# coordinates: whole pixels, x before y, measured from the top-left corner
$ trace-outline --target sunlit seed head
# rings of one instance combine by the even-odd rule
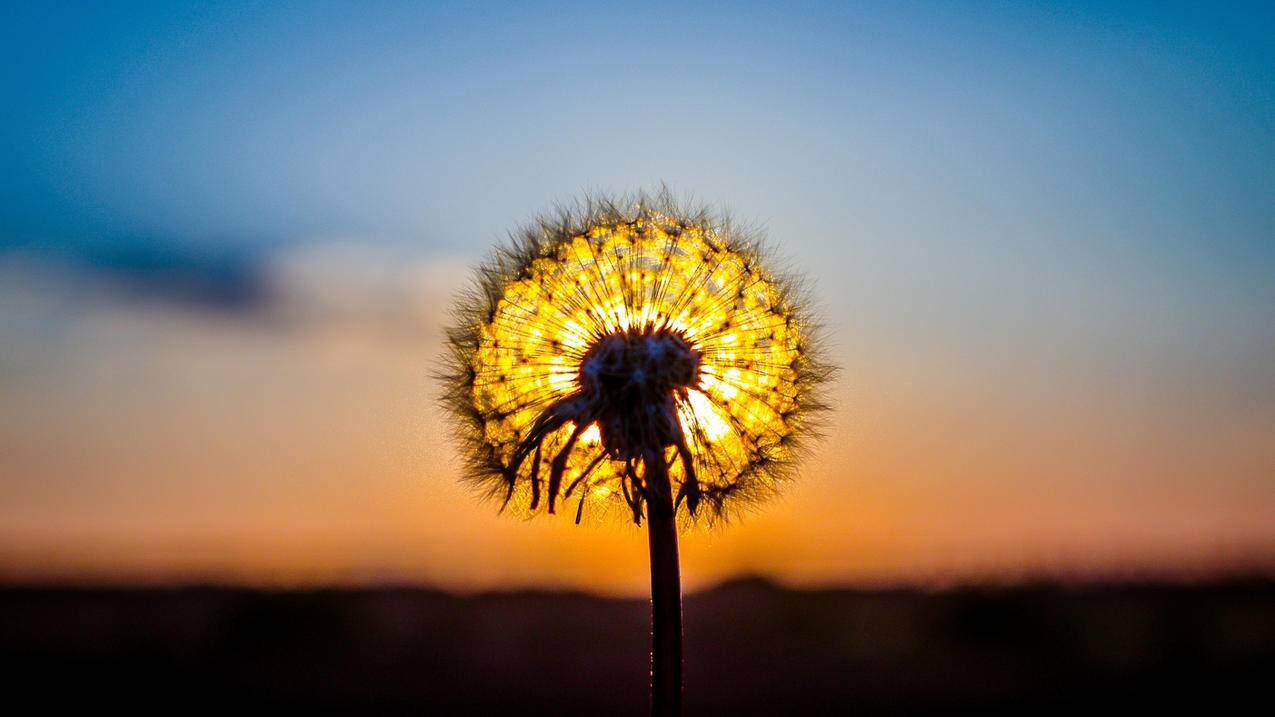
[[[576,517],[640,516],[643,484],[634,462],[647,448],[664,453],[683,516],[714,519],[774,494],[793,467],[797,450],[824,406],[817,393],[832,371],[817,354],[817,329],[791,279],[769,272],[757,241],[722,217],[684,209],[663,193],[620,201],[592,200],[535,222],[479,269],[475,288],[457,303],[444,375],[445,399],[462,436],[471,480],[510,509],[525,513],[550,510],[570,499]]]

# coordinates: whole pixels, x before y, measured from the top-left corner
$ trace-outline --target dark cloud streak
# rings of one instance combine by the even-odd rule
[[[167,241],[148,238],[119,238],[110,240],[53,243],[0,240],[0,256],[15,254],[63,266],[109,283],[112,287],[141,300],[238,313],[259,309],[272,298],[263,251],[246,248],[241,245]]]

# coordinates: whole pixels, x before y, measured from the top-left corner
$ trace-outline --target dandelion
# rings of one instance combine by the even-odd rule
[[[573,512],[575,522],[617,516],[647,528],[651,561],[653,618],[652,711],[660,715],[679,711],[681,690],[681,601],[677,546],[678,523],[715,522],[774,494],[786,480],[823,407],[818,391],[832,370],[818,357],[817,330],[794,280],[771,271],[757,238],[722,216],[681,207],[665,192],[618,201],[589,200],[534,221],[479,269],[475,287],[457,303],[444,374],[445,398],[465,445],[469,480],[506,509],[522,514]]]

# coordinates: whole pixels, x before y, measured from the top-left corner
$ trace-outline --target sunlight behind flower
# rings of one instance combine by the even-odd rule
[[[752,243],[722,234],[702,217],[693,219],[643,207],[634,217],[607,216],[567,233],[555,228],[544,240],[528,245],[526,259],[511,262],[509,280],[499,288],[499,297],[472,334],[475,344],[459,374],[473,387],[469,399],[481,425],[481,446],[495,466],[514,471],[505,500],[533,513],[539,505],[538,480],[561,453],[566,498],[579,488],[580,508],[625,514],[632,501],[626,486],[626,459],[604,446],[602,427],[586,418],[569,421],[540,437],[534,458],[523,462],[517,452],[545,413],[581,391],[580,375],[586,355],[605,336],[668,330],[684,338],[699,361],[693,385],[677,393],[676,420],[685,438],[701,491],[720,515],[734,495],[763,498],[775,492],[793,455],[793,445],[816,403],[811,392],[826,373],[811,355],[810,326],[786,281],[766,272]],[[681,489],[688,475],[673,445],[666,447],[674,489]]]

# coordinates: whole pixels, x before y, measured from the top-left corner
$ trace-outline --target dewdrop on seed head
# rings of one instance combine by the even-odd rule
[[[664,193],[620,201],[592,200],[533,222],[478,270],[476,287],[456,304],[445,381],[445,399],[464,443],[470,480],[518,513],[555,512],[570,500],[578,523],[583,515],[617,514],[641,523],[647,497],[645,461],[662,456],[681,516],[715,520],[744,505],[773,495],[792,467],[801,441],[812,433],[812,418],[824,409],[817,392],[832,370],[817,356],[816,328],[791,281],[768,271],[756,240],[703,210],[685,211]]]

